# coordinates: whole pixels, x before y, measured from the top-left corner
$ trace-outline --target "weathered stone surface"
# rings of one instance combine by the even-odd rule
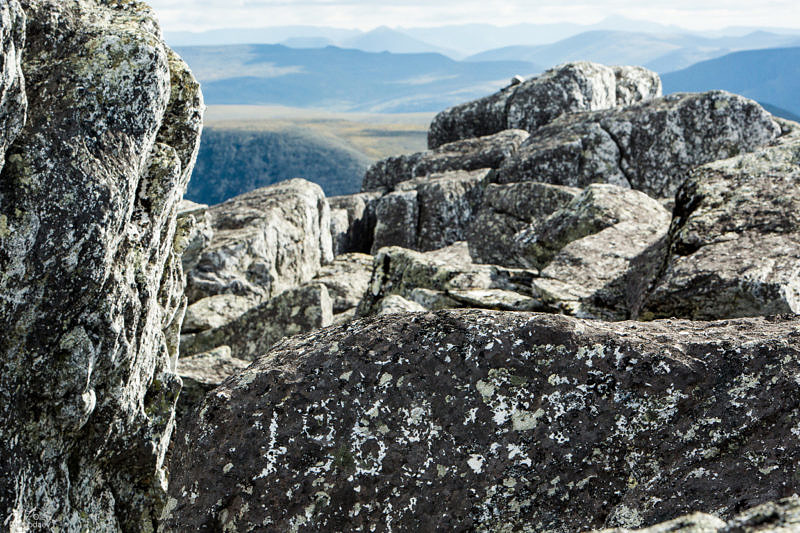
[[[5,151],[5,164],[0,175],[0,407],[0,524],[13,531],[45,528],[60,531],[149,531],[157,520],[167,487],[163,461],[172,428],[180,380],[174,373],[179,331],[185,306],[176,213],[192,169],[202,123],[202,101],[198,85],[187,68],[164,44],[151,9],[138,2],[27,0],[21,3],[27,19],[23,67],[29,109],[25,127]],[[17,5],[2,1],[2,113],[8,112],[8,74],[18,68],[19,50],[8,56],[7,33],[20,34]],[[3,118],[1,144],[24,118],[24,107]],[[9,5],[15,22],[7,27]]]
[[[210,242],[213,236],[213,230],[207,205],[195,203],[184,199],[180,202],[177,215],[178,221],[178,227],[176,238],[183,250],[181,258],[184,272],[192,270],[197,264],[204,249]]]
[[[4,166],[6,152],[22,128],[25,122],[27,106],[27,100],[24,87],[24,79],[22,71],[22,56],[25,39],[25,15],[17,0],[5,0],[0,5],[0,171]]]
[[[800,530],[800,498],[794,496],[775,502],[769,502],[743,512],[726,523],[715,516],[703,513],[695,513],[647,528],[633,530],[624,528],[607,529],[597,533],[774,533],[790,533]]]
[[[514,260],[515,236],[534,222],[544,219],[555,211],[565,206],[580,193],[580,189],[535,182],[522,182],[503,185],[489,184],[484,192],[482,204],[467,229],[466,236],[471,256],[476,263],[510,264]]]
[[[325,284],[332,302],[333,313],[338,314],[354,308],[358,305],[369,284],[373,268],[373,257],[367,254],[349,253],[337,257],[333,263],[322,268],[313,281]]]
[[[399,183],[417,178],[421,178],[434,174],[452,171],[468,171],[499,168],[507,158],[511,156],[529,135],[526,131],[509,129],[490,136],[472,139],[467,139],[444,145],[431,151],[393,157],[376,162],[367,170],[362,185],[362,191],[381,191],[386,192],[394,190]]]
[[[521,84],[508,87],[499,92],[479,100],[459,105],[439,113],[434,119],[429,130],[428,145],[432,149],[454,141],[493,134],[506,129],[515,128],[532,132],[563,114],[606,109],[618,106],[624,106],[661,96],[661,81],[657,74],[640,67],[612,67],[586,62],[574,62],[556,67]]]
[[[370,285],[358,307],[359,316],[366,316],[377,313],[384,298],[394,294],[419,304],[428,309],[439,309],[455,307],[475,307],[480,300],[475,291],[499,290],[507,292],[503,298],[505,302],[516,300],[522,303],[523,307],[514,310],[543,310],[547,307],[532,307],[530,299],[532,281],[536,276],[536,272],[493,265],[477,265],[472,263],[466,242],[460,242],[445,248],[423,253],[399,247],[382,248],[375,257]],[[508,309],[506,305],[499,306],[495,305],[498,295],[484,294],[488,308]]]
[[[416,190],[393,192],[382,197],[376,203],[376,222],[371,253],[374,254],[381,248],[388,245],[400,246],[415,249],[417,241],[417,228],[419,216],[418,196]]]
[[[342,530],[391,528],[406,531],[462,530],[571,532],[602,527],[645,527],[689,512],[702,511],[728,520],[741,509],[778,499],[796,490],[800,443],[794,434],[800,423],[800,323],[796,318],[750,319],[722,322],[601,323],[550,315],[469,311],[382,316],[286,340],[206,398],[197,418],[177,441],[173,461],[183,466],[170,477],[170,504],[163,524],[165,531],[208,529]]]
[[[345,215],[341,221],[336,221],[339,225],[335,230],[333,220],[331,228],[333,242],[333,251],[335,256],[346,253],[369,253],[371,249],[376,221],[375,204],[380,197],[380,193],[373,192],[334,197],[328,199],[332,212],[332,220],[334,211],[344,211]]]
[[[435,250],[465,239],[476,212],[481,204],[484,190],[491,175],[490,168],[474,171],[455,171],[429,175],[425,179],[411,180],[399,184],[400,189],[381,198],[376,205],[377,221],[372,248],[373,255],[384,246],[400,246],[423,251]]]
[[[180,426],[181,420],[189,414],[201,401],[207,392],[215,388],[231,375],[249,366],[250,362],[232,357],[230,348],[226,346],[220,346],[212,351],[187,357],[181,358],[178,363],[178,372],[184,384],[176,406],[176,426]]]
[[[428,310],[425,307],[416,302],[408,300],[396,294],[392,294],[382,299],[378,306],[377,314],[381,315],[414,312],[424,312]]]
[[[195,333],[210,329],[219,328],[232,321],[257,305],[257,301],[250,297],[231,294],[220,294],[201,299],[187,307],[182,328],[182,333]]]
[[[568,244],[588,236],[597,234],[610,227],[623,224],[633,232],[666,234],[670,221],[670,215],[659,202],[640,192],[631,190],[608,184],[591,184],[568,204],[545,219],[533,224],[516,235],[514,250],[516,262],[523,267],[543,269]]]
[[[704,166],[695,171],[676,197],[675,214],[663,268],[658,273],[640,314],[642,318],[673,316],[704,319],[750,316],[800,311],[800,165],[800,127],[782,138],[773,146]]]
[[[319,185],[300,179],[294,179],[241,195],[209,209],[214,233],[211,241],[204,249],[195,267],[187,273],[187,293],[190,303],[215,294],[233,294],[266,300],[311,279],[322,265],[330,262],[333,257],[330,226],[330,208]]]
[[[497,182],[505,183],[529,180],[582,187],[595,182],[606,182],[630,187],[660,198],[672,196],[691,169],[702,164],[750,151],[775,139],[781,132],[781,128],[768,112],[754,101],[722,91],[697,94],[675,94],[621,109],[569,115],[562,117],[536,132],[499,168]]]
[[[181,355],[185,356],[210,351],[222,345],[230,347],[232,356],[239,359],[252,360],[264,353],[281,338],[325,327],[331,325],[333,318],[332,303],[326,285],[316,282],[310,282],[287,291],[250,309],[235,319],[218,328],[206,330],[181,336]]]

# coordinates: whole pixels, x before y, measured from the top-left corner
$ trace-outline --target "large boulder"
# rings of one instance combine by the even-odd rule
[[[657,201],[640,192],[605,184],[595,184],[589,186],[566,206],[545,219],[519,232],[515,237],[512,257],[520,266],[540,269],[539,275],[532,282],[532,294],[551,310],[581,317],[615,320],[630,318],[632,314],[630,293],[632,284],[641,283],[642,273],[661,266],[646,253],[664,241],[670,226],[670,213]],[[651,261],[639,264],[644,256]]]
[[[0,171],[4,166],[6,152],[24,125],[26,117],[27,100],[24,88],[24,79],[22,71],[22,56],[25,39],[25,15],[17,0],[6,0],[0,3]]]
[[[530,136],[526,131],[510,129],[489,136],[472,139],[467,139],[447,144],[430,151],[391,157],[374,163],[365,174],[361,191],[376,191],[387,192],[396,188],[397,184],[406,181],[448,171],[470,171],[489,168],[495,169],[500,167],[506,159],[514,153],[523,141]]]
[[[661,96],[662,85],[658,75],[641,67],[610,67],[588,62],[574,62],[555,67],[538,76],[520,84],[510,86],[497,93],[475,101],[453,107],[438,114],[430,126],[428,137],[429,148],[433,149],[450,142],[489,135],[508,129],[515,128],[532,132],[564,114],[605,109],[627,105]]]
[[[671,197],[693,168],[709,162],[748,152],[777,138],[783,130],[770,114],[754,101],[722,91],[697,94],[675,94],[620,109],[568,115],[537,131],[522,144],[515,154],[508,158],[498,172],[498,183],[508,183],[528,180],[580,187],[596,182],[603,182],[627,186],[659,198]]]
[[[187,272],[187,293],[190,303],[218,294],[232,294],[266,300],[311,279],[323,264],[329,263],[333,258],[330,225],[330,209],[321,188],[317,185],[301,179],[294,179],[247,193],[208,209],[212,221],[213,237],[200,255],[193,269]]]
[[[477,263],[509,264],[514,258],[512,252],[516,246],[515,239],[518,234],[534,223],[545,219],[554,212],[564,207],[580,193],[580,189],[530,181],[508,184],[489,184],[484,191],[482,202],[467,230],[466,238],[472,258]]]
[[[383,196],[376,204],[377,219],[372,246],[372,254],[385,246],[400,246],[423,251],[435,250],[465,239],[469,228],[482,201],[484,189],[492,174],[488,168],[474,171],[454,171],[431,175],[421,179],[403,182],[398,185],[399,190]]]
[[[800,126],[795,124],[775,145],[729,159],[708,164],[696,170],[677,195],[674,218],[668,243],[661,259],[663,266],[654,276],[650,289],[638,313],[641,318],[680,316],[699,320],[784,313],[800,313],[800,154]]]
[[[167,489],[163,463],[174,421],[174,405],[182,384],[175,372],[180,325],[185,304],[176,215],[197,154],[203,107],[199,86],[184,63],[164,44],[152,10],[140,2],[29,0],[21,2],[27,21],[22,67],[28,111],[20,103],[21,80],[6,82],[19,74],[20,12],[16,2],[0,1],[2,48],[0,84],[0,147],[6,159],[0,178],[0,427],[0,524],[14,532],[42,529],[64,531],[153,531]],[[9,146],[11,132],[24,122],[24,128]]]
[[[797,318],[747,319],[723,322],[602,323],[551,315],[473,311],[449,311],[378,317],[286,340],[206,397],[196,419],[187,423],[175,444],[173,463],[181,465],[170,477],[170,497],[162,530],[374,530],[423,531],[446,530],[574,532],[603,527],[642,527],[698,510],[729,520],[742,509],[779,499],[796,490],[800,418],[800,323]]]

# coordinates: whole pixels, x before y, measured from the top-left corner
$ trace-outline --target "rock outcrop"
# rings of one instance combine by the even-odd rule
[[[199,87],[184,63],[165,45],[151,9],[138,2],[28,0],[21,2],[0,0],[0,152],[5,163],[0,174],[0,439],[0,521],[10,531],[153,531],[168,484],[163,463],[174,421],[174,405],[182,384],[175,371],[180,326],[185,308],[181,259],[184,241],[177,237],[177,211],[197,154],[203,107]]]
[[[0,72],[0,171],[4,165],[6,152],[24,125],[26,117],[27,100],[24,88],[24,79],[22,71],[22,56],[25,39],[25,16],[17,0],[6,0],[0,4]]]
[[[301,179],[294,179],[238,196],[208,209],[212,223],[213,236],[210,242],[202,251],[194,268],[187,273],[187,293],[190,303],[218,294],[232,294],[251,297],[264,301],[311,279],[322,265],[330,262],[333,257],[330,226],[330,208],[320,187]]]
[[[307,283],[286,291],[273,298],[248,309],[242,314],[218,327],[182,335],[180,342],[181,354],[186,356],[210,351],[222,346],[229,346],[232,356],[238,359],[251,360],[264,353],[275,343],[284,337],[329,326],[333,319],[332,303],[326,286],[320,283]]]
[[[375,254],[380,248],[388,246],[401,246],[417,250],[428,251],[439,249],[465,239],[473,219],[482,202],[484,189],[491,178],[491,171],[487,169],[472,171],[455,171],[429,175],[423,179],[401,182],[395,191],[377,199],[375,209],[377,218],[371,252]]]
[[[644,527],[698,510],[730,521],[742,509],[779,499],[796,491],[800,443],[795,436],[800,423],[800,322],[793,317],[696,323],[681,321],[603,323],[549,315],[471,311],[447,311],[431,314],[389,315],[287,339],[206,397],[197,418],[176,440],[173,461],[182,467],[173,472],[163,530],[325,530],[391,528],[402,531],[465,530],[571,532],[603,527]]]
[[[715,516],[704,513],[695,513],[647,528],[633,530],[625,528],[608,529],[598,533],[774,533],[789,533],[800,529],[800,498],[794,496],[775,502],[769,502],[743,512],[727,522],[722,520]]]
[[[521,129],[531,132],[566,113],[607,109],[617,106],[625,106],[660,96],[662,88],[659,75],[640,67],[612,67],[586,62],[576,62],[562,65],[520,84],[510,86],[497,93],[479,100],[456,106],[440,113],[435,117],[430,127],[428,139],[429,148],[433,149],[450,142],[494,134],[507,129]]]
[[[530,136],[526,131],[510,129],[496,134],[479,138],[462,140],[444,145],[430,151],[387,158],[372,165],[365,174],[361,191],[378,191],[385,192],[393,190],[398,183],[439,173],[454,171],[468,171],[499,168],[519,147]]]
[[[788,133],[773,146],[699,167],[676,196],[675,212],[665,258],[640,311],[641,318],[679,316],[702,320],[720,317],[737,317],[800,312],[800,165],[800,126],[787,124]]]
[[[748,152],[775,139],[782,133],[781,128],[768,112],[754,101],[722,91],[698,94],[675,94],[624,108],[598,112],[566,115],[533,133],[503,165],[498,172],[497,182],[506,183],[528,180],[582,187],[598,181],[631,187],[658,198],[672,197],[691,169],[702,164]]]

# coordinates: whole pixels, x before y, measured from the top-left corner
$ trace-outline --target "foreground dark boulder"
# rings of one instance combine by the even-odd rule
[[[162,525],[165,531],[268,530],[461,530],[570,532],[602,527],[643,527],[697,510],[728,520],[741,510],[790,495],[797,490],[796,464],[800,457],[800,391],[795,380],[800,370],[800,322],[795,318],[752,319],[707,323],[681,321],[600,323],[549,315],[468,311],[390,315],[288,339],[207,396],[196,420],[187,423],[175,444],[169,502]]]
[[[613,67],[587,62],[575,62],[561,65],[520,84],[510,86],[497,93],[475,101],[459,105],[439,113],[434,119],[429,130],[428,141],[429,148],[433,149],[449,142],[494,134],[507,129],[520,129],[532,132],[563,114],[604,109],[633,104],[637,102],[660,96],[662,88],[660,78],[653,72],[640,67]]]
[[[0,82],[0,145],[5,161],[0,180],[0,525],[13,531],[149,531],[154,527],[166,490],[165,454],[172,430],[175,402],[181,386],[175,371],[180,326],[185,305],[176,214],[197,154],[203,107],[199,87],[184,63],[165,45],[151,9],[138,2],[27,0],[20,3],[27,19],[24,30],[16,2],[0,1],[3,76]],[[14,71],[19,50],[8,48],[7,29],[15,38],[26,32],[22,67],[28,112],[8,88],[6,74]],[[25,123],[16,139],[8,139],[9,125]],[[6,26],[10,6],[13,26]]]

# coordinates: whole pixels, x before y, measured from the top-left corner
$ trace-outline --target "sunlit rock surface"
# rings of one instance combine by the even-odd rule
[[[181,386],[175,371],[179,330],[185,306],[181,257],[185,242],[177,236],[176,214],[197,154],[203,107],[199,87],[184,63],[165,45],[151,9],[139,2],[27,0],[20,2],[0,0],[0,72],[0,162],[5,161],[0,178],[0,438],[0,524],[13,531],[148,531],[154,528],[164,500],[167,478],[163,463],[173,424],[175,402]]]

